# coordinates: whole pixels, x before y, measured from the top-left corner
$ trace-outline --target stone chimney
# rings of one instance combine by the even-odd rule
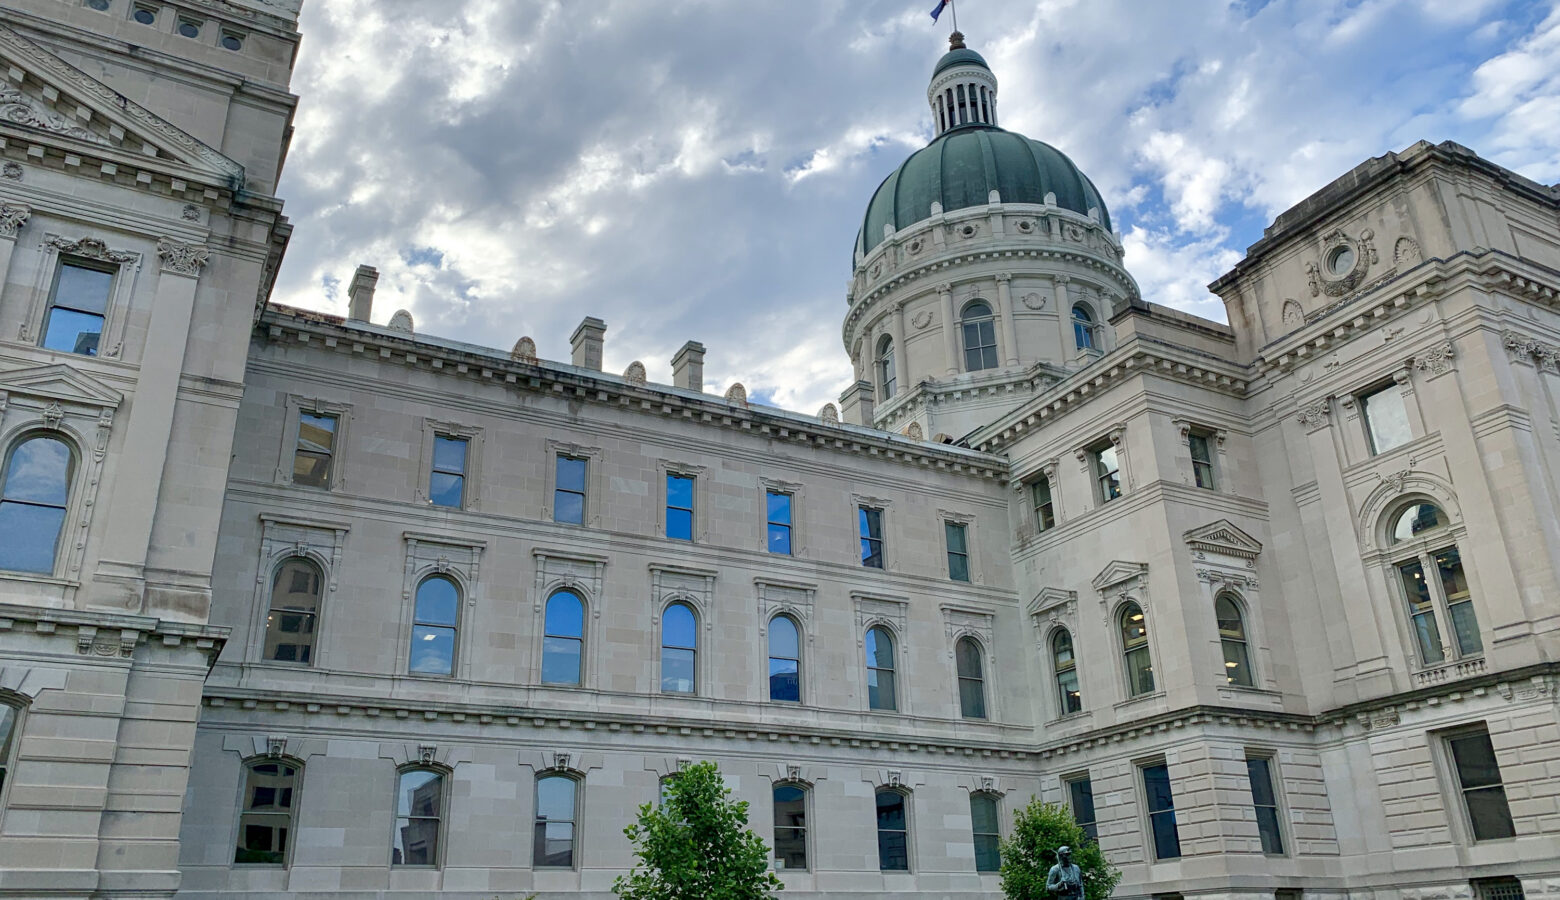
[[[379,274],[376,268],[366,265],[358,265],[349,288],[349,320],[368,322],[371,318],[373,297]]]
[[[840,398],[841,403],[839,414],[842,421],[852,424],[874,427],[873,420],[875,408],[875,394],[872,382],[860,379],[843,392]]]
[[[688,341],[672,358],[673,386],[697,392],[703,391],[703,372],[705,348],[702,343],[695,341]]]
[[[577,328],[571,337],[572,356],[571,363],[577,367],[597,371],[602,371],[604,333],[607,325],[601,320],[594,317],[586,317]]]

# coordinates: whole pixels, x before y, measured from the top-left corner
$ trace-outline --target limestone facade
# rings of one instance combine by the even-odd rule
[[[348,319],[265,304],[289,231],[271,191],[285,148],[296,3],[163,3],[147,25],[137,3],[0,0],[8,111],[0,122],[0,522],[60,522],[51,564],[36,572],[37,528],[0,534],[15,563],[0,584],[0,896],[605,896],[632,859],[622,826],[683,764],[713,758],[766,840],[784,839],[786,896],[996,898],[985,810],[1002,833],[1032,795],[1071,806],[1126,875],[1118,896],[1464,898],[1560,895],[1560,723],[1556,698],[1560,332],[1560,195],[1450,144],[1422,144],[1369,161],[1282,216],[1218,283],[1230,325],[1201,320],[1141,299],[1102,215],[1001,199],[900,223],[857,259],[844,333],[858,382],[816,417],[748,404],[740,384],[705,392],[700,343],[676,351],[673,386],[600,372],[606,324],[587,317],[561,363],[526,337],[506,352],[420,335],[409,314],[373,310],[374,271],[358,271]],[[52,350],[66,270],[110,275],[96,337]],[[961,312],[986,300],[995,365],[969,371]],[[59,499],[17,473],[39,448],[68,452]],[[885,336],[898,349],[891,392],[873,350]],[[1094,315],[1085,347],[1071,316],[1080,303]]]

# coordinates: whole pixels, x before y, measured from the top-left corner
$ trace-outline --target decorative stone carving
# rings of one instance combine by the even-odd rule
[[[911,440],[920,441],[924,440],[924,432],[922,427],[919,422],[911,422],[904,431],[904,435]]]
[[[1077,243],[1082,243],[1085,238],[1085,231],[1081,226],[1073,222],[1064,222],[1062,225],[1062,236],[1065,240]]]
[[[0,202],[0,238],[17,238],[20,229],[30,217],[31,209],[25,205]]]
[[[934,319],[934,314],[932,310],[928,308],[921,310],[913,315],[910,320],[912,325],[918,329],[924,329],[930,326]]]
[[[387,326],[390,330],[410,334],[414,334],[414,321],[410,312],[404,309],[400,309],[393,314]]]
[[[185,204],[181,211],[181,219],[188,221],[199,221],[200,217],[200,208],[193,204]]]
[[[1029,292],[1024,294],[1019,298],[1023,306],[1031,310],[1040,310],[1044,308],[1046,304],[1046,298],[1037,292]]]
[[[203,245],[183,243],[164,238],[158,243],[158,254],[162,261],[163,271],[193,277],[198,277],[203,266],[209,261],[209,250]]]
[[[1023,234],[1031,234],[1035,229],[1035,224],[1033,220],[1027,219],[1020,219],[1014,224],[1017,231]]]
[[[925,247],[925,241],[921,238],[917,238],[910,241],[906,248],[909,255],[914,256],[922,252]]]
[[[1381,481],[1389,495],[1398,495],[1404,492],[1407,480],[1413,473],[1410,467],[1381,477]]]
[[[979,232],[979,226],[975,223],[966,223],[958,228],[958,232],[959,236],[965,239],[969,239],[975,237]]]
[[[430,765],[437,761],[437,749],[436,745],[420,745],[418,749],[418,755],[419,763],[423,765]]]
[[[1282,307],[1282,323],[1287,332],[1300,328],[1306,323],[1303,311],[1299,303],[1292,299],[1286,299]]]
[[[832,403],[827,403],[819,410],[818,417],[824,424],[839,424],[839,415],[836,406]]]
[[[740,382],[732,384],[725,393],[724,398],[727,403],[734,405],[747,406],[748,402],[747,393],[745,388]]]
[[[1413,266],[1422,261],[1422,253],[1417,241],[1411,237],[1403,236],[1396,241],[1394,248],[1394,266],[1400,269]]]
[[[0,176],[12,180],[21,180],[23,176],[23,167],[19,164],[15,162],[5,162],[0,168]]]
[[[44,421],[45,427],[51,430],[58,430],[65,413],[63,407],[57,402],[52,402],[43,410],[42,415]]]
[[[642,362],[636,360],[630,363],[624,373],[623,377],[625,382],[631,385],[642,386],[647,383],[647,375],[645,367]]]
[[[1308,262],[1306,266],[1312,296],[1324,293],[1331,297],[1339,297],[1350,293],[1362,283],[1371,266],[1379,261],[1373,242],[1374,232],[1370,229],[1361,230],[1358,238],[1351,238],[1338,228],[1322,237],[1321,262]],[[1346,270],[1340,270],[1330,261],[1342,258],[1344,253],[1350,253],[1352,260]]]
[[[891,787],[898,788],[903,786],[903,774],[901,770],[888,770],[887,786]]]
[[[283,736],[267,736],[267,743],[266,756],[271,759],[279,759],[286,753],[287,737]]]
[[[535,341],[530,336],[523,336],[516,343],[511,352],[511,358],[515,360],[534,364],[538,361]]]
[[[106,140],[85,128],[52,111],[14,87],[0,85],[0,120],[61,134],[76,139],[100,145],[109,145]]]
[[[1297,416],[1302,425],[1310,432],[1329,424],[1329,418],[1331,410],[1328,398],[1322,398],[1298,410]]]
[[[136,258],[134,253],[110,250],[104,242],[95,238],[85,237],[75,241],[51,235],[45,239],[44,243],[65,254],[119,264],[130,262]]]
[[[1431,373],[1431,377],[1442,375],[1452,370],[1455,353],[1453,345],[1449,342],[1444,342],[1416,358],[1414,364],[1417,369]]]

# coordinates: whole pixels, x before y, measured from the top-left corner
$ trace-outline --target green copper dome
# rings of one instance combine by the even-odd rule
[[[978,65],[989,70],[989,66],[981,55],[976,51],[966,48],[961,45],[957,49],[953,49],[946,53],[939,61],[933,71],[933,78],[945,70],[956,65],[965,64]]]
[[[1091,208],[1098,208],[1102,226],[1111,229],[1108,211],[1096,188],[1065,154],[1042,142],[992,126],[963,125],[947,131],[910,157],[879,186],[868,206],[858,241],[858,249],[864,254],[882,243],[884,224],[891,224],[898,231],[930,217],[932,202],[939,202],[945,212],[988,204],[990,191],[997,191],[1003,203],[1043,204],[1047,193],[1054,193],[1057,206],[1086,216]],[[980,59],[972,50],[953,50],[943,59],[965,53]]]

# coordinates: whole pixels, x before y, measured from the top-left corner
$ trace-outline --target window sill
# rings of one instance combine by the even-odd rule
[[[13,570],[0,570],[0,580],[23,582],[50,586],[54,587],[75,588],[80,587],[81,582],[45,574]]]
[[[1081,721],[1086,721],[1090,719],[1093,711],[1086,709],[1076,712],[1070,713],[1050,719],[1045,724],[1049,726],[1062,725],[1066,725]]]
[[[1118,709],[1158,699],[1163,699],[1166,695],[1165,691],[1161,690],[1135,696],[1126,700],[1113,704],[1113,709]]]

